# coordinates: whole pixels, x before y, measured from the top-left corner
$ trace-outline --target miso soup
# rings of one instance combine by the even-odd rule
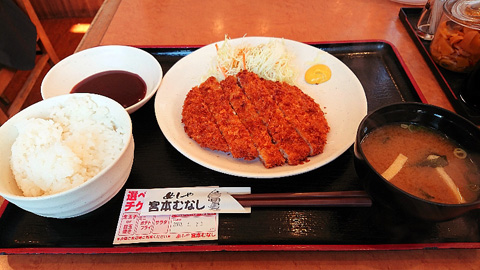
[[[471,153],[436,130],[417,125],[398,123],[375,129],[366,136],[360,144],[367,159],[374,169],[386,179],[399,188],[417,197],[436,202],[449,204],[468,203],[476,200],[480,193],[480,175],[477,166],[472,160]]]

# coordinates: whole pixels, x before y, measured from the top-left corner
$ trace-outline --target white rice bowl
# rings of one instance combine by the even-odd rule
[[[41,101],[21,111],[0,127],[0,152],[5,153],[0,159],[0,195],[9,201],[26,210],[42,216],[60,218],[74,217],[93,211],[115,196],[123,186],[129,176],[133,160],[134,147],[131,122],[129,115],[121,105],[111,99],[99,95],[87,94],[69,94]]]
[[[67,100],[64,104],[55,106],[52,110],[49,118],[34,118],[24,119],[16,124],[19,135],[13,144],[10,162],[12,170],[18,185],[23,192],[25,196],[38,196],[55,194],[80,185],[96,175],[114,161],[115,157],[120,153],[122,146],[126,144],[124,140],[125,127],[116,127],[107,107],[98,105],[88,96],[83,97],[73,97]]]

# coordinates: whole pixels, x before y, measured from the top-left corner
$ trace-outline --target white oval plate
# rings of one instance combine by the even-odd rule
[[[272,178],[290,176],[311,171],[328,163],[342,154],[353,144],[358,125],[367,112],[367,102],[364,90],[358,79],[348,67],[335,57],[315,47],[302,43],[286,39],[282,39],[288,50],[295,55],[294,65],[297,69],[298,75],[296,85],[317,102],[324,112],[331,129],[328,135],[324,153],[310,158],[308,162],[295,166],[284,165],[284,166],[266,169],[259,159],[248,161],[236,159],[225,153],[202,148],[185,134],[181,114],[185,97],[192,87],[199,85],[208,73],[216,53],[215,44],[210,44],[195,51],[178,61],[165,75],[155,98],[155,114],[160,128],[167,139],[177,150],[194,162],[216,171],[237,176],[256,178]],[[307,84],[303,78],[304,73],[312,64],[315,59],[321,59],[320,63],[328,65],[332,71],[332,78],[325,83],[318,85]],[[243,38],[228,40],[233,47],[242,44],[256,45],[270,42],[272,38],[262,37],[243,37]],[[220,40],[219,46],[224,42]]]

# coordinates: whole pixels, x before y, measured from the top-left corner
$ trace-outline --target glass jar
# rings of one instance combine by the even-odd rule
[[[449,70],[456,72],[468,72],[472,70],[475,65],[480,59],[480,0],[447,0],[444,5],[444,11],[442,17],[430,46],[430,52],[434,61],[439,65]]]
[[[417,35],[421,38],[425,40],[432,40],[433,38],[441,18],[443,11],[443,7],[446,0],[428,0],[428,1],[423,8],[422,12],[419,19],[417,23]]]

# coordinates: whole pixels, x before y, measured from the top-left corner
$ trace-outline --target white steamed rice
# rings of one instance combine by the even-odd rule
[[[18,185],[23,192],[25,196],[38,196],[55,194],[72,188],[82,184],[97,174],[111,163],[120,153],[125,143],[123,134],[127,131],[115,125],[107,107],[99,106],[88,96],[81,97],[71,97],[61,106],[54,107],[48,119],[36,118],[27,119],[16,125],[19,134],[11,149],[10,165]]]

